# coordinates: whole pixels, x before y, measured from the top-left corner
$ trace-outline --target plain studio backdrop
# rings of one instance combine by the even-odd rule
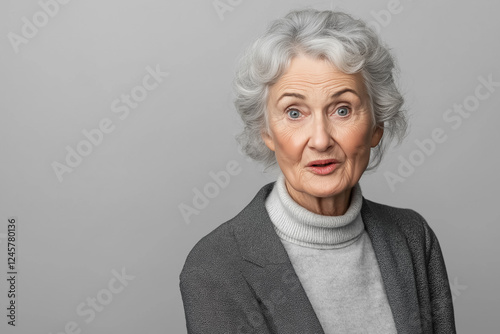
[[[411,125],[409,134],[402,145],[390,149],[376,172],[362,176],[361,187],[366,198],[389,205],[412,208],[424,216],[439,238],[446,262],[454,301],[458,331],[462,333],[492,333],[498,330],[499,235],[498,178],[500,131],[500,86],[499,3],[494,1],[367,0],[363,1],[288,1],[196,0],[192,1],[128,0],[20,0],[0,2],[2,37],[0,41],[1,109],[0,136],[0,277],[1,333],[186,333],[178,277],[187,254],[200,238],[239,212],[263,185],[274,180],[276,175],[243,157],[233,138],[242,128],[232,103],[231,83],[237,59],[254,38],[264,31],[269,22],[296,8],[339,9],[370,22],[392,49],[401,69],[398,81],[406,100]],[[16,218],[16,259],[15,298],[7,296],[11,286],[7,272],[8,220],[12,217]],[[15,302],[15,328],[8,324],[11,300]]]

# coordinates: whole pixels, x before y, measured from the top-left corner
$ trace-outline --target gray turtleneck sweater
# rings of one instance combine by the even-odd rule
[[[361,190],[358,183],[352,190],[350,206],[343,216],[322,216],[309,211],[298,204],[290,197],[285,185],[284,176],[280,175],[272,191],[266,201],[266,208],[277,232],[288,254],[293,266],[326,334],[341,333],[378,333],[389,334],[396,333],[395,325],[387,298],[377,262],[370,239],[365,230],[360,213],[362,202]]]

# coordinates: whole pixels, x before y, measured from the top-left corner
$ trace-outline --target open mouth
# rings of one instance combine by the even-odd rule
[[[316,164],[312,164],[313,167],[323,167],[333,164],[333,162],[329,162],[331,163]]]
[[[333,159],[328,159],[326,160],[321,160],[313,161],[308,164],[308,167],[326,167],[337,163],[337,161]]]
[[[328,175],[332,173],[337,169],[338,161],[334,159],[327,159],[323,160],[318,160],[310,162],[307,166],[310,172],[311,172],[318,175]]]

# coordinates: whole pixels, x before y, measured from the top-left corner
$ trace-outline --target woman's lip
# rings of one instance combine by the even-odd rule
[[[311,172],[318,175],[328,175],[334,172],[338,165],[337,163],[328,163],[330,164],[323,165],[323,164],[319,166],[320,165],[315,165],[307,166],[307,169]]]
[[[318,165],[322,165],[333,164],[339,163],[334,159],[325,159],[323,160],[319,160],[313,161],[307,164],[307,167],[318,167]]]

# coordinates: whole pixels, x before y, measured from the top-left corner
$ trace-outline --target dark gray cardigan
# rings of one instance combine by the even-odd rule
[[[180,276],[180,285],[184,306],[188,332],[194,334],[280,333],[285,334],[324,334],[323,330],[266,211],[265,200],[272,189],[273,182],[262,188],[251,202],[235,217],[217,228],[197,243],[189,255]],[[372,202],[363,198],[361,215],[378,261],[386,292],[398,333],[456,333],[451,293],[445,266],[437,238],[422,216],[412,210],[396,208]]]

